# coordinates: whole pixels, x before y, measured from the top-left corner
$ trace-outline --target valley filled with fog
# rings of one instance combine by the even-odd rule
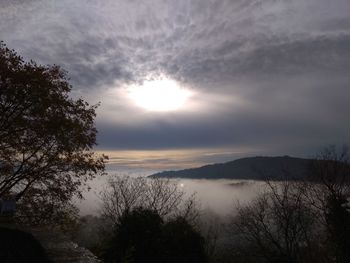
[[[201,179],[170,179],[175,182],[176,182],[181,190],[184,190],[187,196],[195,195],[200,210],[209,211],[218,215],[223,216],[234,213],[235,206],[239,204],[244,204],[248,201],[250,201],[256,196],[264,190],[264,182],[252,180],[239,180],[219,179],[215,180]],[[117,169],[107,166],[107,174],[95,179],[89,183],[91,190],[84,193],[84,200],[77,202],[81,215],[98,215],[102,204],[101,197],[101,193],[107,189],[108,179],[120,176],[141,177],[146,177],[158,171],[146,169],[126,169],[128,168]]]

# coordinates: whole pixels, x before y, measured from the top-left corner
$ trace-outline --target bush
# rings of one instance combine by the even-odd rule
[[[207,262],[207,257],[205,251],[205,243],[204,239],[199,232],[195,230],[193,226],[188,223],[184,218],[180,217],[173,220],[167,223],[163,226],[162,237],[162,256],[164,260],[161,262],[175,263],[180,262],[185,263],[189,262],[193,263],[200,262]]]
[[[125,213],[120,219],[115,228],[112,238],[106,242],[102,255],[103,260],[108,263],[135,262],[150,262],[154,263],[161,262],[206,262],[206,256],[204,246],[204,238],[183,218],[178,217],[165,224],[163,220],[156,211],[142,208],[137,208],[129,212]]]
[[[112,238],[107,247],[107,251],[103,257],[106,262],[123,262],[128,258],[133,258],[133,261],[138,262],[144,262],[153,261],[153,260],[158,252],[158,241],[161,231],[161,227],[163,222],[160,216],[155,212],[151,210],[146,210],[139,208],[141,209],[136,209],[129,213],[126,213],[120,218],[120,222],[116,225],[113,237]]]

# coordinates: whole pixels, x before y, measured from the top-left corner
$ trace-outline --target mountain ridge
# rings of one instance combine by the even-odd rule
[[[308,159],[288,156],[276,156],[272,157],[262,156],[257,156],[253,157],[247,157],[223,163],[219,163],[211,164],[195,168],[192,168],[174,171],[164,171],[150,175],[151,178],[177,178],[200,179],[240,179],[263,180],[267,179],[280,180],[288,178],[291,179],[298,179],[305,178],[308,173],[308,168],[309,164],[312,159]]]

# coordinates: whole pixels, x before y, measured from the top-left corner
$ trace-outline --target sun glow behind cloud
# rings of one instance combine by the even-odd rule
[[[57,1],[6,1],[0,1],[0,35],[9,48],[13,48],[27,59],[32,59],[43,65],[56,64],[67,70],[73,86],[74,98],[82,97],[92,105],[101,102],[96,119],[99,148],[141,150],[149,149],[207,148],[246,146],[263,148],[267,151],[273,150],[279,154],[312,154],[322,145],[348,142],[350,134],[350,124],[347,120],[350,108],[348,104],[350,76],[348,70],[350,63],[350,0],[337,0],[332,4],[326,0],[292,1],[265,1],[261,0],[233,1],[208,0],[152,1],[97,0]],[[148,77],[147,83],[160,74],[185,83],[193,95],[164,112],[172,103],[166,102],[161,111],[154,111],[154,102],[141,96],[139,104],[130,97],[128,91],[135,83],[135,89],[142,87],[142,79]]]
[[[155,111],[159,112],[172,111],[178,110],[185,107],[188,100],[193,93],[189,90],[180,86],[179,83],[172,79],[165,77],[160,77],[160,78],[143,81],[142,85],[134,85],[128,88],[128,96],[132,101],[136,105],[140,107],[149,111]]]

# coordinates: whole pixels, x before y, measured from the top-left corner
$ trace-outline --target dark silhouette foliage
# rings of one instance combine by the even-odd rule
[[[253,258],[267,262],[273,263],[277,262],[294,263],[314,261],[317,256],[313,252],[319,250],[319,246],[314,242],[318,239],[318,235],[314,214],[302,198],[302,193],[298,191],[297,182],[292,182],[286,181],[277,183],[267,182],[267,191],[259,196],[249,204],[238,208],[237,214],[233,219],[230,226],[234,236],[239,237],[240,253],[245,253],[244,257]]]
[[[159,238],[161,233],[161,229],[163,221],[157,213],[151,210],[136,209],[131,212],[125,213],[120,219],[119,223],[116,225],[114,234],[104,257],[105,262],[123,262],[127,259],[132,259],[132,262],[151,262],[158,257],[157,256],[159,247]]]
[[[154,263],[161,262],[206,262],[206,258],[204,246],[204,239],[184,218],[177,218],[167,223],[166,224],[156,211],[142,208],[137,208],[124,214],[120,219],[115,228],[113,236],[105,245],[102,255],[104,262],[112,263],[131,262],[150,262]]]
[[[142,177],[134,178],[127,176],[119,176],[108,180],[108,188],[101,194],[102,204],[102,216],[114,223],[117,223],[122,215],[131,211],[136,208],[142,208],[156,211],[162,218],[181,216],[192,222],[194,222],[198,216],[197,206],[195,195],[192,195],[188,197],[185,196],[185,191],[180,187],[176,181],[171,181],[170,179],[156,178],[151,178],[153,179]]]
[[[72,88],[68,81],[66,73],[58,66],[45,66],[39,65],[32,61],[26,62],[14,51],[7,48],[4,43],[0,41],[0,198],[13,198],[19,201],[19,212],[23,211],[22,217],[30,217],[35,213],[30,213],[32,207],[41,207],[35,214],[34,223],[42,223],[39,214],[43,215],[46,223],[47,218],[54,218],[55,212],[66,210],[65,206],[73,196],[81,197],[81,189],[85,182],[104,171],[104,156],[97,156],[91,149],[95,145],[97,132],[94,123],[96,106],[91,106],[82,99],[72,99],[69,95]]]
[[[336,262],[350,262],[350,212],[344,206],[349,202],[345,199],[330,197],[327,203],[327,210],[325,216],[329,237],[330,245],[333,252],[337,260]]]
[[[203,237],[195,230],[193,226],[188,223],[184,218],[180,217],[172,220],[167,223],[163,226],[162,235],[162,243],[161,243],[163,262],[175,263],[179,262],[188,263],[192,262],[193,263],[207,262],[207,257],[205,251],[205,242]]]
[[[47,263],[51,262],[48,258],[46,254],[44,249],[38,241],[30,234],[16,229],[12,229],[0,227],[0,263],[13,263],[36,262]]]
[[[312,164],[311,169],[311,179],[319,183],[316,184],[310,184],[304,190],[306,198],[318,211],[326,232],[326,245],[329,252],[329,257],[340,263],[350,262],[350,211],[349,207],[350,197],[350,153],[348,147],[337,148],[336,146],[330,146],[319,153],[316,159]]]

